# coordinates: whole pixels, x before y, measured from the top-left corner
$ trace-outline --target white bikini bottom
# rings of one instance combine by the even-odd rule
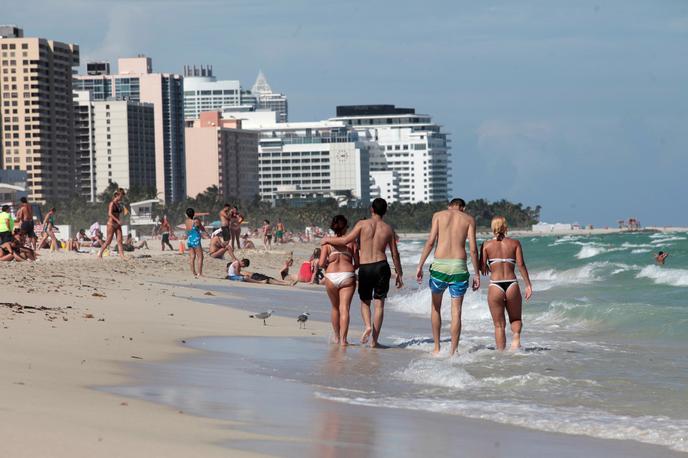
[[[342,284],[346,283],[350,279],[355,277],[354,272],[332,272],[330,273],[324,273],[325,277],[331,281],[336,288],[340,288]]]

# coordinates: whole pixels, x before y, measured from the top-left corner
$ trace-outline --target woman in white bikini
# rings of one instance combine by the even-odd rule
[[[521,245],[519,241],[506,237],[508,229],[506,218],[497,216],[492,219],[491,226],[494,236],[492,240],[485,241],[481,249],[480,259],[481,271],[484,275],[490,275],[490,283],[488,293],[488,304],[495,328],[496,350],[504,350],[506,346],[505,319],[505,309],[507,313],[512,331],[511,351],[520,348],[520,336],[522,328],[521,314],[522,310],[522,299],[521,292],[515,271],[517,265],[526,286],[525,291],[526,301],[532,296],[532,287],[524,260]]]
[[[325,281],[326,290],[332,304],[331,313],[331,319],[333,330],[333,342],[343,346],[349,345],[347,339],[350,317],[349,312],[352,299],[356,286],[355,270],[359,264],[358,249],[355,243],[344,245],[331,245],[327,244],[323,246],[320,254],[319,265],[326,266]],[[347,232],[348,224],[347,219],[342,215],[336,215],[332,221],[331,228],[337,237],[341,237]]]

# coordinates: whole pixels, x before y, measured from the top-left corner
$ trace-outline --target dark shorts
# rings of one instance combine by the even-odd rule
[[[221,230],[222,237],[225,242],[230,240],[230,233],[231,235],[230,227],[228,226],[223,226],[222,225]]]
[[[170,239],[169,238],[169,233],[163,233],[162,236],[162,243],[166,243],[169,244]]]
[[[20,226],[21,230],[25,232],[29,238],[37,238],[34,228],[34,222],[32,221],[23,221]]]
[[[373,299],[385,299],[389,291],[389,285],[391,277],[391,270],[387,261],[383,260],[378,262],[360,265],[358,272],[358,278],[359,282],[358,289],[359,296],[362,301],[369,301]]]
[[[13,240],[12,233],[11,231],[7,231],[3,232],[0,232],[0,244],[4,244],[12,241]]]
[[[260,273],[254,273],[251,275],[251,279],[253,280],[260,281],[270,280],[272,278],[268,276]]]

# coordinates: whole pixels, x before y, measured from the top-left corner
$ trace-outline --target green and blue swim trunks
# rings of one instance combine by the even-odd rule
[[[462,297],[466,293],[468,286],[469,274],[467,268],[467,262],[463,259],[435,259],[430,267],[430,273],[429,286],[433,294],[443,294],[448,287],[452,298]]]

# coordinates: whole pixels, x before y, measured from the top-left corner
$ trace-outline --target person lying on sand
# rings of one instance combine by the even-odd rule
[[[258,283],[285,286],[292,286],[296,284],[296,280],[292,282],[288,281],[278,280],[263,274],[244,271],[241,269],[250,265],[250,260],[245,258],[244,259],[235,261],[227,264],[227,279],[234,281],[238,281],[250,283]]]

